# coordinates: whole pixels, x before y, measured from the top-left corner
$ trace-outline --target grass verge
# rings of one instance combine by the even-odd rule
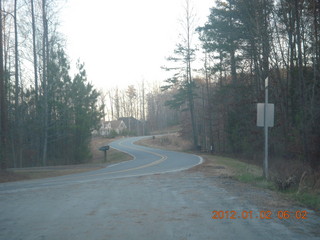
[[[258,166],[246,163],[236,159],[218,156],[212,156],[204,155],[208,161],[212,161],[227,168],[228,168],[230,177],[244,183],[250,184],[257,187],[271,190],[283,194],[284,197],[293,200],[306,207],[308,207],[318,211],[320,210],[320,195],[315,193],[309,192],[298,193],[298,188],[291,188],[288,190],[279,190],[275,182],[270,180],[269,181],[265,180],[262,176],[262,168]]]
[[[294,193],[292,193],[290,197],[303,204],[304,205],[309,207],[317,211],[320,211],[320,198],[319,194],[305,193],[298,194]]]
[[[211,156],[210,155],[211,161],[215,161],[217,164],[222,165],[230,169],[231,175],[231,177],[241,182],[248,183],[252,184],[258,187],[263,188],[274,190],[276,189],[276,187],[274,183],[270,181],[265,180],[262,176],[262,169],[259,167],[255,165],[243,162],[240,161],[236,159],[219,156]]]
[[[61,166],[45,168],[40,167],[32,168],[16,169],[12,169],[5,171],[0,172],[0,182],[6,182],[17,181],[37,179],[44,178],[54,177],[72,174],[96,170],[102,168],[102,166],[100,166],[81,164],[82,165],[77,165]]]

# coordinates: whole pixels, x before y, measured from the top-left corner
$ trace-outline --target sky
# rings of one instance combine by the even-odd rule
[[[97,88],[106,90],[111,89],[116,87],[123,88],[131,84],[135,85],[143,80],[151,85],[153,82],[160,83],[169,75],[160,67],[168,64],[166,57],[172,55],[174,49],[179,40],[178,36],[182,31],[181,23],[178,21],[183,18],[183,8],[185,0],[72,0],[68,0],[61,13],[61,29],[66,39],[67,45],[67,51],[71,61],[71,66],[75,66],[77,59],[84,62],[89,81]],[[192,3],[196,17],[196,26],[201,26],[205,23],[213,5],[214,0],[193,0]],[[198,39],[197,34],[193,38]]]

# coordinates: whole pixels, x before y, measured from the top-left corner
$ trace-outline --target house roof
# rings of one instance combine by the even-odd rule
[[[121,124],[122,123],[123,123],[125,127],[126,127],[123,121],[121,120],[113,120],[115,121],[111,121],[107,122],[110,123],[112,129],[114,129],[118,128]]]
[[[123,120],[124,122],[128,122],[129,120],[133,122],[141,123],[141,121],[133,117],[120,117],[119,120]]]

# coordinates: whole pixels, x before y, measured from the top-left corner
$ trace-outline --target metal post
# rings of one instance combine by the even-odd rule
[[[264,155],[263,170],[263,174],[266,180],[269,177],[268,175],[268,127],[267,118],[268,108],[267,110],[268,104],[268,76],[265,80],[265,96],[264,113],[264,135],[265,139],[264,144]]]

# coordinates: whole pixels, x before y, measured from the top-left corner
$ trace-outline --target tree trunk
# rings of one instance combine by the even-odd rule
[[[269,61],[270,51],[269,34],[269,30],[268,26],[269,20],[267,7],[266,0],[264,0],[263,22],[262,39],[262,51],[263,57],[262,55],[263,65],[263,81],[262,81],[264,84],[264,80],[269,76]]]
[[[47,64],[47,60],[48,56],[47,57],[48,50],[47,52],[48,45],[47,47],[48,31],[47,27],[46,10],[46,0],[42,0],[43,28],[43,47],[42,51],[43,63],[43,83],[44,105],[44,122],[43,143],[43,151],[42,162],[43,166],[47,166],[47,152],[48,132],[48,80],[47,82],[48,73],[47,68],[48,68]]]
[[[301,41],[300,20],[300,7],[298,1],[299,0],[295,0],[295,4],[296,24],[297,46],[298,46],[298,74],[300,89],[300,109],[302,116],[302,121],[300,121],[300,128],[302,140],[304,158],[307,163],[309,159],[308,155],[307,132],[307,127],[306,114],[305,93],[305,83],[303,71],[302,50]]]
[[[316,3],[316,2],[318,0],[314,0],[312,4],[313,10],[313,36],[312,40],[313,48],[313,54],[312,58],[313,64],[313,75],[312,92],[310,108],[311,117],[311,121],[313,125],[317,125],[315,116],[317,111],[317,104],[315,104],[316,93],[316,89],[317,83],[320,79],[320,69],[319,60],[320,55],[319,48],[318,23],[317,14],[317,8],[316,4],[320,7],[320,3]]]
[[[293,33],[294,30],[295,20],[293,13],[293,8],[290,3],[289,15],[289,19],[288,34],[290,58],[289,61],[290,62],[288,71],[288,82],[287,80],[288,86],[287,85],[288,90],[290,85],[289,95],[291,96],[290,103],[291,101],[291,119],[292,125],[295,125],[296,121],[297,104],[296,102],[297,97],[295,93],[296,88],[296,78],[294,72],[295,67],[294,63],[295,53],[295,45]]]
[[[191,60],[191,21],[190,23],[192,16],[191,17],[190,0],[186,0],[186,8],[185,6],[186,14],[186,27],[187,33],[186,31],[187,37],[187,57],[186,62],[187,60],[187,75],[188,95],[189,107],[190,111],[192,126],[193,138],[194,146],[197,147],[198,145],[198,135],[194,109],[194,102],[192,85],[193,81],[192,77]]]
[[[208,73],[207,58],[207,53],[205,53],[205,74],[206,86],[207,104],[207,111],[209,123],[208,122],[209,130],[209,134],[210,150],[212,147],[212,151],[214,146],[213,139],[213,124],[212,115],[213,113],[210,100],[210,94],[209,81],[210,81]]]
[[[34,0],[31,0],[31,6],[32,24],[32,33],[33,43],[33,47],[34,69],[35,92],[36,100],[36,106],[38,103],[38,68],[37,59],[36,42],[36,29],[35,22],[34,5]]]
[[[142,125],[142,134],[144,137],[145,133],[145,120],[146,122],[145,115],[145,91],[144,80],[142,80],[142,100],[141,98],[142,102],[141,104],[142,106],[142,122],[143,120]]]
[[[230,57],[231,67],[231,71],[232,81],[234,85],[237,83],[237,78],[236,67],[235,52],[233,45],[232,48],[230,51]]]
[[[15,47],[15,119],[16,125],[18,120],[19,115],[18,111],[19,99],[19,76],[18,55],[18,42],[17,23],[17,0],[15,0],[14,3],[14,29]]]
[[[0,0],[0,92],[1,120],[1,142],[0,155],[0,159],[1,169],[6,169],[8,164],[7,153],[8,146],[7,142],[8,130],[7,107],[6,100],[6,93],[5,80],[4,73],[3,52],[3,36],[2,31],[3,33],[2,18],[2,0]]]
[[[14,44],[15,52],[15,99],[14,120],[14,130],[13,128],[14,135],[12,138],[13,142],[14,140],[13,148],[14,154],[13,152],[13,157],[14,167],[17,167],[17,161],[21,163],[22,159],[21,160],[22,155],[20,154],[21,152],[21,148],[22,142],[21,137],[21,118],[19,110],[19,94],[20,90],[19,83],[19,62],[18,39],[17,18],[17,0],[15,0],[14,3],[14,38],[15,46]],[[16,156],[18,156],[18,160],[17,158]]]

